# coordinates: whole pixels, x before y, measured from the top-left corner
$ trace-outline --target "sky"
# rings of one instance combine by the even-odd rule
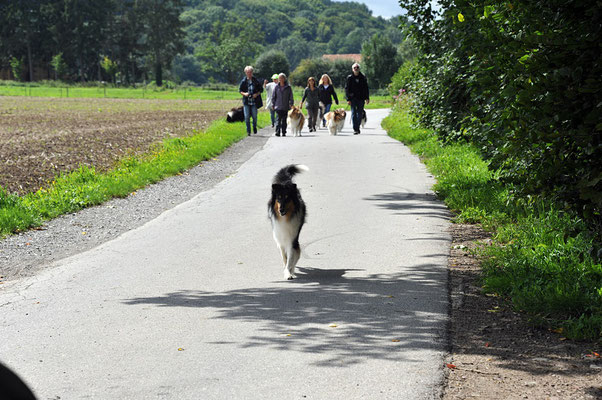
[[[381,16],[385,18],[389,18],[393,16],[400,15],[402,11],[397,0],[368,0],[364,1],[360,0],[351,0],[353,1],[366,4],[372,12],[374,16]],[[348,0],[332,0],[335,1],[350,1]]]
[[[332,0],[337,2],[346,1],[353,1],[366,4],[371,11],[374,16],[381,16],[384,18],[388,18],[402,14],[402,10],[399,4],[398,0]],[[431,2],[434,8],[438,9],[439,7],[436,1],[434,0]]]

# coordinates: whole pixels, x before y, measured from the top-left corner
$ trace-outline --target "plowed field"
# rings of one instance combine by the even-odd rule
[[[190,135],[195,130],[205,129],[213,120],[223,118],[228,110],[240,102],[235,100],[150,100],[128,99],[71,99],[24,97],[0,97],[0,185],[9,191],[22,194],[39,189],[59,174],[71,171],[82,165],[94,166],[98,172],[110,169],[119,160],[127,156],[146,152],[166,138]]]

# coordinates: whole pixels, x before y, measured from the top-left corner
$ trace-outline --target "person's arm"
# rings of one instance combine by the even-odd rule
[[[277,92],[277,87],[274,87],[272,91],[272,95],[271,102],[273,109],[276,110],[276,106]]]
[[[239,91],[242,96],[246,97],[248,96],[248,92],[244,91],[246,89],[244,88],[243,87],[245,83],[245,80],[242,80],[239,86]]]
[[[331,84],[330,88],[331,86],[333,96],[335,101],[338,106],[339,102],[335,89],[334,91],[334,88]]]
[[[346,80],[345,89],[345,94],[347,101],[348,104],[351,104],[350,95],[350,77],[348,76]]]
[[[367,80],[364,76],[365,86],[365,90],[366,104],[369,104],[370,100],[369,95],[369,89],[367,81]]]
[[[300,105],[301,110],[303,107],[303,103],[306,99],[308,95],[309,88],[305,88],[303,96],[300,104]]]

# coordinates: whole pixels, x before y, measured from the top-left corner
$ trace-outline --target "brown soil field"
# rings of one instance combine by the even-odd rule
[[[205,129],[212,121],[225,117],[226,112],[240,102],[235,100],[169,100],[65,98],[0,97],[0,185],[10,192],[22,194],[36,190],[44,186],[60,173],[66,173],[83,165],[95,167],[97,171],[105,171],[114,166],[117,161],[127,156],[144,153],[166,138],[190,135],[195,130]]]

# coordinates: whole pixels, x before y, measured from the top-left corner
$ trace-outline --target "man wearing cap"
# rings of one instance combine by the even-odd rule
[[[351,106],[352,121],[354,134],[359,134],[362,117],[364,109],[364,103],[369,104],[369,90],[366,77],[360,71],[360,66],[357,62],[352,65],[352,73],[347,77],[345,89],[346,93],[347,101]]]
[[[271,78],[272,78],[272,82],[268,83],[268,79],[264,80],[264,87],[266,91],[267,95],[266,104],[265,108],[270,112],[272,128],[274,128],[275,124],[275,111],[273,107],[271,102],[273,90],[277,86],[278,82],[278,74],[273,74]]]

